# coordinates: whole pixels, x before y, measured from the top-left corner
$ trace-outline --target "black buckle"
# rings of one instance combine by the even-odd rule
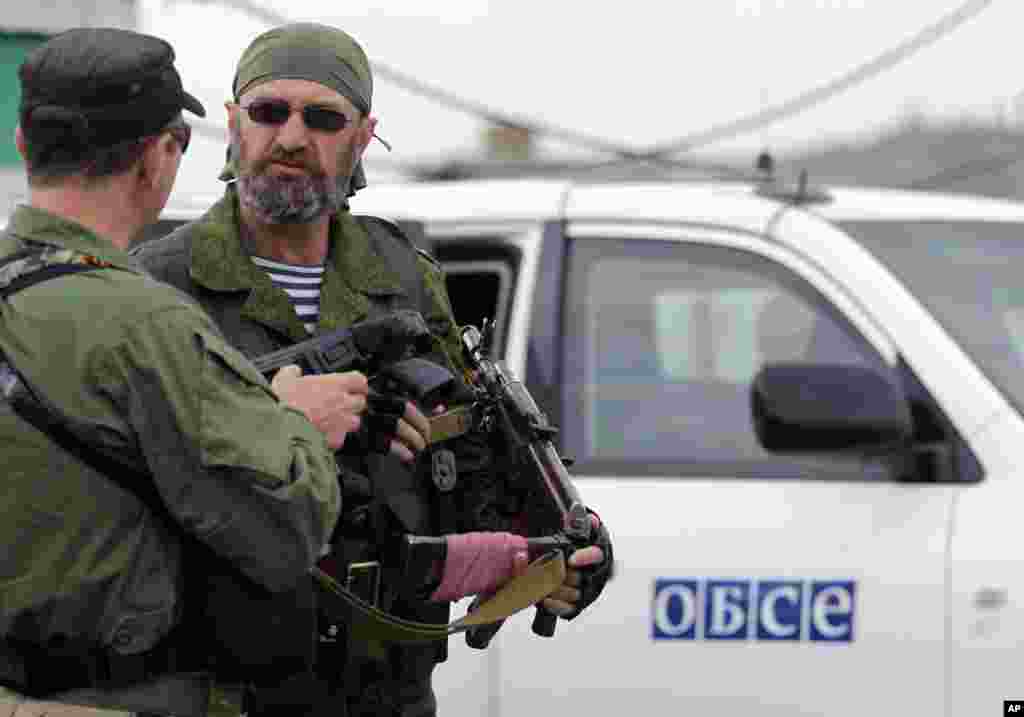
[[[431,471],[432,479],[439,492],[448,493],[454,489],[457,481],[457,467],[454,453],[448,449],[439,449],[432,452],[431,461]]]
[[[380,561],[351,562],[347,569],[346,588],[357,597],[373,606],[379,606],[380,602],[381,576],[382,572]]]

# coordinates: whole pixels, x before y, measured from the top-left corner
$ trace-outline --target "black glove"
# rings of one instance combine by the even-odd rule
[[[580,583],[577,589],[582,593],[574,611],[562,617],[566,620],[571,620],[577,616],[598,598],[608,581],[613,577],[614,565],[614,557],[610,534],[604,523],[597,514],[588,510],[591,514],[597,517],[599,522],[596,528],[592,544],[600,548],[605,556],[602,562],[595,565],[575,569],[580,573]]]

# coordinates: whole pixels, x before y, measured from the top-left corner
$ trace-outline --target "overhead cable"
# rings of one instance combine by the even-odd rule
[[[524,117],[503,112],[424,82],[391,67],[371,62],[374,73],[383,80],[443,105],[499,125],[524,128],[536,135],[553,137],[573,145],[612,155],[618,159],[600,163],[596,167],[608,166],[624,162],[641,160],[665,166],[676,166],[680,163],[670,156],[746,134],[795,115],[888,70],[957,29],[993,4],[996,0],[970,0],[898,45],[861,64],[845,74],[825,84],[806,91],[784,102],[749,115],[678,139],[637,150],[584,133],[559,127]],[[252,0],[195,0],[233,7],[271,26],[289,23],[291,19]]]
[[[538,136],[544,135],[559,139],[569,144],[629,159],[637,155],[636,150],[588,134],[500,111],[478,102],[468,100],[448,91],[421,81],[407,74],[378,62],[371,62],[375,77],[445,106],[499,125],[523,128]],[[271,25],[287,24],[293,20],[252,0],[199,0],[233,7],[256,19]]]
[[[779,104],[738,119],[664,143],[660,143],[638,154],[644,158],[660,158],[749,133],[795,115],[879,74],[902,62],[918,51],[947,35],[989,7],[996,0],[971,0],[917,33],[913,37],[858,66],[849,72],[823,85],[813,88]]]

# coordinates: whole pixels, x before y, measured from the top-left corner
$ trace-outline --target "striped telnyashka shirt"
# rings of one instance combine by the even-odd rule
[[[309,266],[286,264],[254,256],[253,260],[256,265],[266,271],[273,283],[287,293],[294,307],[298,317],[304,324],[309,333],[315,333],[319,316],[320,292],[325,266]]]

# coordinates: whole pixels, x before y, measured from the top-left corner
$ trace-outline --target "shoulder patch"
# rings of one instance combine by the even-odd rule
[[[91,269],[109,268],[111,265],[90,255],[53,245],[33,242],[24,246],[24,248],[6,257],[0,264],[0,289],[6,293],[11,287],[20,285],[31,275],[59,266],[69,266],[76,267],[68,273]]]

